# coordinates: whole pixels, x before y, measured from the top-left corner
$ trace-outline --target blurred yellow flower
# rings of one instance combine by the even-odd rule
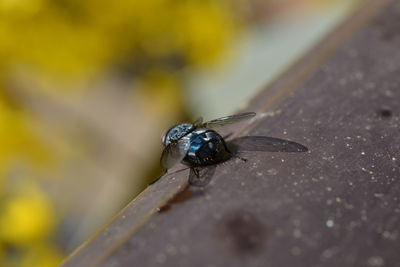
[[[181,93],[181,87],[179,81],[176,76],[172,73],[161,69],[155,69],[147,72],[142,78],[139,85],[137,87],[139,94],[135,97],[141,98],[142,102],[147,104],[147,108],[149,112],[153,112],[157,114],[168,112],[173,112],[180,113],[183,109],[183,97]]]
[[[8,244],[20,254],[20,266],[56,266],[62,255],[56,250],[57,244],[50,239],[58,220],[46,191],[40,189],[37,181],[38,171],[41,167],[49,168],[65,157],[65,151],[79,151],[84,146],[82,140],[73,140],[74,148],[62,147],[60,133],[53,134],[58,147],[38,134],[44,123],[38,120],[27,110],[14,107],[2,90],[15,82],[22,91],[34,95],[40,90],[43,96],[65,97],[60,91],[78,88],[91,88],[86,86],[70,86],[114,75],[126,75],[135,86],[134,94],[146,109],[159,114],[170,112],[177,114],[186,108],[182,90],[185,79],[184,67],[203,67],[213,62],[225,53],[236,32],[240,29],[241,20],[231,10],[233,0],[136,0],[132,1],[118,0],[113,1],[99,0],[80,1],[76,0],[51,1],[47,0],[0,0],[0,192],[2,212],[0,216],[0,245]],[[29,174],[29,179],[24,181],[16,191],[8,189],[9,182],[16,183],[10,173],[21,169]],[[3,256],[7,259],[7,250],[0,247],[0,266]],[[70,81],[69,86],[65,86],[65,81]],[[74,154],[73,160],[78,160]]]
[[[186,1],[176,9],[176,19],[174,22],[172,30],[173,30],[178,44],[186,54],[187,59],[190,64],[201,65],[214,61],[228,48],[228,44],[232,41],[234,34],[238,29],[239,24],[229,11],[229,6],[226,1]]]
[[[21,260],[17,267],[53,267],[58,266],[62,262],[63,256],[58,249],[57,249],[51,244],[43,243],[41,244],[36,244],[25,251],[22,255]]]
[[[125,1],[121,0],[111,1],[55,1],[36,0],[32,1],[20,0],[7,0],[0,2],[0,56],[0,65],[6,64],[10,67],[17,65],[25,65],[32,68],[59,75],[84,74],[82,75],[95,74],[115,64],[134,64],[153,58],[158,60],[147,61],[146,64],[164,64],[160,59],[177,55],[183,58],[187,64],[203,64],[215,60],[227,46],[238,26],[231,11],[231,1],[227,0],[212,1],[206,0],[179,1],[169,0]]]
[[[0,153],[0,179],[4,179],[5,175],[11,166],[23,162],[27,163],[29,162],[36,166],[47,165],[53,162],[52,154],[50,148],[46,146],[39,136],[35,135],[33,127],[30,125],[35,122],[28,114],[10,107],[0,98],[0,144],[1,148]]]
[[[56,220],[55,213],[48,197],[38,188],[32,184],[25,184],[9,197],[2,203],[2,212],[0,215],[0,241],[17,246],[33,245],[31,244],[45,239],[54,231]]]

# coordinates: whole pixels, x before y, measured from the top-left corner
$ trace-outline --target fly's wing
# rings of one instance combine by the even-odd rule
[[[189,184],[196,187],[203,187],[207,185],[211,180],[215,172],[217,166],[215,165],[210,165],[212,166],[202,167],[195,167],[190,169],[189,178]]]
[[[301,144],[291,141],[283,139],[276,138],[263,136],[246,136],[240,137],[228,142],[228,147],[232,152],[236,153],[246,151],[254,151],[275,152],[307,152],[308,148]]]
[[[248,112],[246,113],[242,113],[234,115],[223,117],[213,120],[206,122],[202,124],[202,127],[207,128],[215,128],[238,122],[244,120],[249,119],[255,116],[257,114],[253,112]]]
[[[168,169],[172,167],[176,164],[183,160],[183,159],[187,153],[188,150],[190,145],[190,140],[186,139],[187,138],[182,138],[177,142],[171,143],[165,147],[162,153],[160,163],[161,161],[161,165],[164,169]]]

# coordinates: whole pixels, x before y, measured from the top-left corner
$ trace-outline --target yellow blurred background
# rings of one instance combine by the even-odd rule
[[[308,49],[351,11],[357,1],[339,0],[155,0],[114,1],[92,0],[0,0],[0,266],[57,266],[65,256],[108,221],[116,212],[136,196],[159,172],[160,138],[164,130],[174,123],[202,115],[208,118],[224,115],[235,110],[266,83],[271,80]]]

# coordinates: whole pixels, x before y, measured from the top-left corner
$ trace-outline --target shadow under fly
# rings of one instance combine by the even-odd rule
[[[234,157],[247,161],[240,156],[240,152],[251,151],[278,152],[305,152],[309,149],[302,145],[288,140],[262,136],[246,136],[237,138],[227,142],[215,129],[254,117],[257,113],[251,112],[239,114],[228,116],[205,122],[200,118],[193,123],[181,123],[170,128],[163,137],[162,141],[164,148],[161,158],[161,165],[166,171],[176,164],[180,162],[186,165],[190,168],[189,183],[194,186],[203,187],[209,183],[216,170],[217,164],[228,160]]]

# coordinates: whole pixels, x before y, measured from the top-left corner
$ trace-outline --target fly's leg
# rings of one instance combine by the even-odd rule
[[[189,179],[188,181],[191,186],[202,188],[206,186],[211,180],[215,172],[216,168],[217,165],[210,165],[212,166],[202,167],[192,167],[190,168]]]
[[[232,157],[238,158],[239,159],[243,161],[243,162],[247,162],[248,160],[246,158],[240,157],[240,156],[236,154],[232,154]]]
[[[200,176],[199,171],[200,170],[196,168],[192,168],[193,171],[197,178],[201,177]]]

